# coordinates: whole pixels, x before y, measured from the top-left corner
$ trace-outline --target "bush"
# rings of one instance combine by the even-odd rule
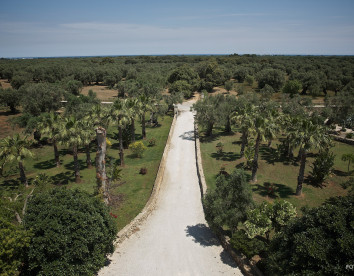
[[[345,137],[345,138],[350,139],[354,138],[353,137],[353,133],[347,133]]]
[[[329,175],[334,164],[334,159],[335,157],[333,153],[328,151],[321,151],[316,158],[311,167],[312,167],[312,171],[310,177],[312,183],[319,186],[323,183],[326,178]]]
[[[255,81],[253,76],[249,75],[247,75],[245,79],[246,83],[250,86],[252,86],[254,82]]]
[[[223,154],[223,146],[224,146],[222,142],[220,142],[216,145],[217,151],[218,154]]]
[[[117,231],[116,226],[113,220],[110,216],[107,207],[98,199],[89,195],[88,193],[77,190],[54,189],[49,192],[36,195],[31,198],[28,203],[28,209],[24,219],[24,224],[26,229],[31,229],[34,235],[29,246],[28,255],[28,270],[31,274],[48,275],[91,275],[95,273],[104,265],[106,258],[106,253],[113,253],[113,242]]]
[[[248,238],[244,230],[239,230],[234,233],[233,234],[231,240],[230,238],[230,243],[235,249],[240,251],[244,254],[245,254],[247,258],[251,259],[252,257],[256,255],[260,255],[265,252],[267,248],[266,244],[262,239],[256,238],[252,239]]]
[[[134,155],[140,158],[141,158],[144,152],[147,148],[143,143],[144,142],[138,141],[136,142],[135,142],[129,145],[129,149],[133,152]]]
[[[149,147],[155,146],[156,144],[156,139],[154,138],[152,138],[148,140]]]
[[[303,210],[303,216],[293,220],[287,225],[274,237],[269,248],[267,263],[267,268],[269,275],[348,275],[351,273],[346,269],[346,265],[353,263],[354,255],[354,233],[353,229],[354,205],[354,196],[332,198],[319,207],[311,209]]]
[[[145,175],[146,173],[147,175],[147,168],[145,167],[141,167],[143,168],[140,168],[139,174]]]

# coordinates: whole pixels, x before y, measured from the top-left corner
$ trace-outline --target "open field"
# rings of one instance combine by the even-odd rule
[[[315,156],[310,154],[306,165],[305,178],[305,182],[303,188],[303,195],[299,197],[295,195],[299,165],[294,159],[290,160],[285,159],[276,155],[276,142],[275,140],[270,148],[264,143],[260,146],[260,153],[259,166],[257,174],[258,182],[251,185],[254,199],[257,203],[267,200],[271,201],[277,198],[285,199],[289,201],[299,209],[304,206],[314,207],[319,205],[325,201],[328,197],[345,195],[348,192],[342,188],[340,184],[348,180],[347,169],[347,163],[341,160],[342,154],[352,152],[354,150],[353,146],[337,142],[335,142],[335,147],[332,149],[336,156],[334,168],[332,175],[325,181],[323,188],[315,187],[311,185],[306,177],[311,170],[311,165]],[[236,167],[241,167],[246,162],[245,158],[240,158],[240,133],[236,133],[226,134],[217,128],[212,138],[205,138],[201,135],[201,147],[203,163],[203,167],[207,184],[209,189],[215,189],[215,180],[222,166],[228,173],[232,172]],[[275,196],[268,195],[266,185],[273,184],[275,188]],[[216,146],[221,141],[224,145],[223,154],[218,154]],[[251,176],[251,170],[245,171]],[[297,150],[293,153],[297,156]]]

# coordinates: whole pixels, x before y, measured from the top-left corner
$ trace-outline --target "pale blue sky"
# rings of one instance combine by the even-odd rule
[[[190,1],[181,0],[177,1],[107,0],[94,1],[90,0],[6,0],[1,0],[0,19],[0,57],[86,56],[91,55],[143,55],[166,54],[230,54],[235,53],[244,54],[248,53],[263,54],[309,54],[354,55],[354,0],[246,0]]]

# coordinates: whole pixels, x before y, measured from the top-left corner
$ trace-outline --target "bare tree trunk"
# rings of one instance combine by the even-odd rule
[[[207,127],[206,134],[204,135],[208,136],[212,136],[213,126],[214,124],[210,122],[209,122]]]
[[[241,159],[244,155],[245,147],[246,147],[248,139],[248,134],[247,130],[244,130],[242,133],[242,141],[240,155]]]
[[[297,184],[296,195],[301,195],[302,193],[302,186],[304,179],[304,174],[306,162],[306,152],[303,150],[301,150],[301,160],[299,172]]]
[[[86,159],[86,163],[88,168],[91,168],[92,167],[92,163],[90,153],[90,144],[86,145],[85,144]]]
[[[142,119],[141,117],[142,123],[142,134],[144,140],[146,137],[146,132],[145,123],[146,125],[145,118],[145,111],[142,115]]]
[[[21,183],[25,185],[26,189],[28,186],[28,182],[27,178],[25,174],[24,167],[22,161],[19,162],[20,177]]]
[[[52,141],[54,149],[54,153],[55,159],[56,167],[60,167],[60,162],[59,153],[56,141],[54,138]]]
[[[132,142],[135,142],[135,120],[133,117],[131,120],[131,132]]]
[[[97,145],[96,160],[96,180],[98,193],[101,194],[106,205],[110,204],[109,203],[109,196],[107,179],[105,167],[106,143],[106,131],[103,127],[98,127],[96,130]]]
[[[258,163],[258,159],[259,149],[261,138],[260,134],[258,134],[256,139],[255,148],[254,158],[252,164],[252,176],[251,181],[253,182],[257,182],[257,177]]]
[[[123,131],[122,126],[120,126],[118,127],[119,143],[119,148],[120,164],[122,166],[124,166],[124,156],[123,139]]]
[[[301,161],[303,148],[301,147],[300,147],[298,155],[296,159],[297,162]]]
[[[74,147],[73,145],[73,150],[74,166],[75,178],[75,182],[78,183],[81,181],[80,176],[80,166],[78,160],[78,149],[76,145]]]

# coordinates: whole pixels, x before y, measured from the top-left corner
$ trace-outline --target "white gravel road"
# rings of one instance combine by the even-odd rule
[[[168,153],[166,166],[163,181],[156,208],[143,224],[139,230],[121,244],[110,258],[111,264],[101,269],[98,275],[120,275],[124,276],[137,275],[204,275],[243,275],[234,262],[222,247],[206,225],[202,208],[195,161],[193,115],[190,111],[191,102],[179,106],[179,112],[171,141],[170,149]]]

